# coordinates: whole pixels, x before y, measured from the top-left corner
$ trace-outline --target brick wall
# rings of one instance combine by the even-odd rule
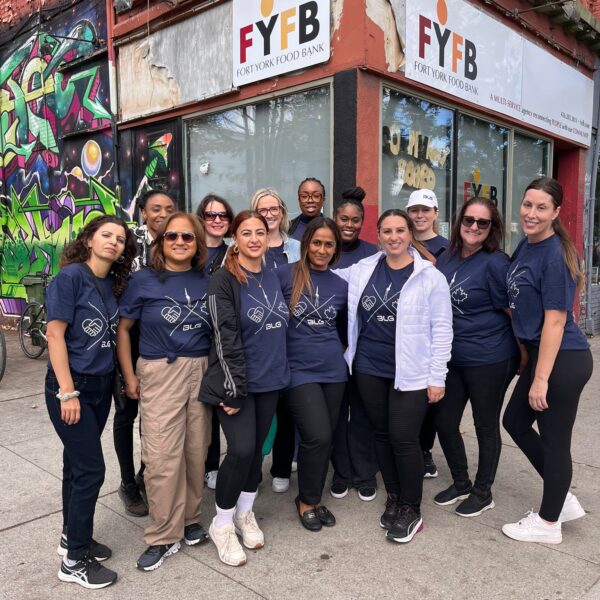
[[[39,11],[41,5],[43,9],[56,7],[61,4],[65,4],[65,0],[0,0],[0,34],[8,32],[20,25],[23,22]]]

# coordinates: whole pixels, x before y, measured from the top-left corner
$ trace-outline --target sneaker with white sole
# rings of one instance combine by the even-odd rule
[[[215,490],[216,488],[218,472],[217,470],[213,470],[206,473],[205,474],[205,481],[209,489]]]
[[[553,524],[549,524],[542,520],[538,513],[529,510],[526,517],[515,523],[506,524],[502,526],[502,532],[507,536],[517,541],[532,542],[552,544],[558,544],[562,542],[561,524],[560,521]]]
[[[286,478],[274,477],[272,481],[272,488],[273,492],[280,493],[284,493],[288,491],[290,486],[290,479]]]
[[[216,547],[218,552],[219,558],[223,563],[232,566],[243,566],[246,562],[246,555],[237,537],[233,523],[223,526],[219,528],[215,527],[216,516],[211,523],[209,530],[209,535]]]
[[[586,512],[581,505],[575,495],[570,492],[568,492],[558,520],[563,523],[575,520],[585,516]]]
[[[202,543],[208,541],[208,535],[200,523],[193,523],[184,527],[184,535],[183,539],[186,545],[190,546]]]
[[[407,543],[411,541],[416,534],[423,530],[423,521],[421,515],[416,512],[411,506],[405,505],[400,507],[396,520],[386,534],[386,538],[392,541],[400,543]]]
[[[112,555],[111,549],[106,545],[99,543],[92,539],[90,546],[90,553],[92,557],[99,562],[109,559]],[[63,557],[67,555],[68,551],[68,540],[66,534],[62,532],[60,541],[57,550],[58,554]]]
[[[145,571],[151,571],[160,567],[166,558],[178,552],[181,547],[180,542],[176,542],[172,544],[153,545],[148,547],[139,558],[136,565],[138,569]]]
[[[362,486],[358,488],[358,495],[361,500],[367,502],[371,501],[375,499],[377,495],[377,489],[373,486]]]
[[[262,548],[264,545],[264,535],[257,523],[254,513],[251,511],[247,511],[239,515],[234,515],[233,521],[236,533],[242,536],[243,545],[247,548],[252,549]]]
[[[330,488],[330,492],[331,496],[337,499],[344,498],[348,493],[348,487],[345,483],[337,482],[333,482]]]
[[[59,580],[66,582],[71,582],[76,583],[85,588],[90,589],[100,589],[108,586],[114,583],[117,578],[117,574],[113,571],[103,566],[89,553],[80,560],[77,560],[73,566],[66,565],[65,560],[61,561],[61,566],[58,575]]]

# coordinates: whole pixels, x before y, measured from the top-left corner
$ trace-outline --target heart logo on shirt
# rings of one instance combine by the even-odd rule
[[[376,298],[373,296],[364,296],[362,300],[362,304],[363,308],[367,311],[369,311],[374,307],[376,302]]]
[[[256,323],[260,323],[262,320],[264,315],[264,311],[262,307],[258,307],[248,310],[247,315],[250,319]]]
[[[286,315],[288,312],[288,308],[286,304],[283,301],[279,303],[278,307],[278,311],[283,314]]]
[[[337,315],[337,311],[333,306],[329,306],[324,312],[325,317],[330,320],[333,320],[336,316]]]
[[[306,303],[302,301],[296,304],[293,311],[294,316],[298,317],[304,313],[307,307]]]
[[[102,330],[102,321],[99,319],[85,319],[82,324],[82,327],[85,333],[92,337],[96,337]]]
[[[176,322],[179,318],[181,314],[181,309],[177,306],[166,306],[161,310],[161,314],[164,319],[168,322],[172,324]]]

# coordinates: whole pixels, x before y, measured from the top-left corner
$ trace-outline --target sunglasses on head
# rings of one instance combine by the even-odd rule
[[[192,232],[184,232],[166,231],[163,236],[166,241],[172,242],[176,241],[181,236],[182,241],[186,243],[190,243],[195,240],[195,234]]]
[[[463,216],[461,220],[462,225],[466,227],[471,227],[474,223],[479,230],[484,230],[488,228],[491,224],[491,220],[482,218],[478,219],[470,216]]]
[[[205,221],[213,221],[219,218],[222,220],[229,220],[229,218],[227,212],[223,211],[205,211],[203,216]]]

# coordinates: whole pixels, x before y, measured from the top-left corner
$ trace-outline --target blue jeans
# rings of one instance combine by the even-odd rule
[[[63,476],[62,489],[63,511],[63,526],[68,538],[68,559],[79,560],[85,555],[92,541],[95,506],[105,475],[105,466],[100,438],[110,412],[112,388],[112,373],[100,376],[94,376],[72,373],[75,389],[80,392],[81,416],[79,422],[73,425],[67,425],[60,418],[60,402],[56,397],[59,387],[55,374],[50,369],[46,375],[45,388],[46,403],[51,421],[64,446],[63,455]]]

